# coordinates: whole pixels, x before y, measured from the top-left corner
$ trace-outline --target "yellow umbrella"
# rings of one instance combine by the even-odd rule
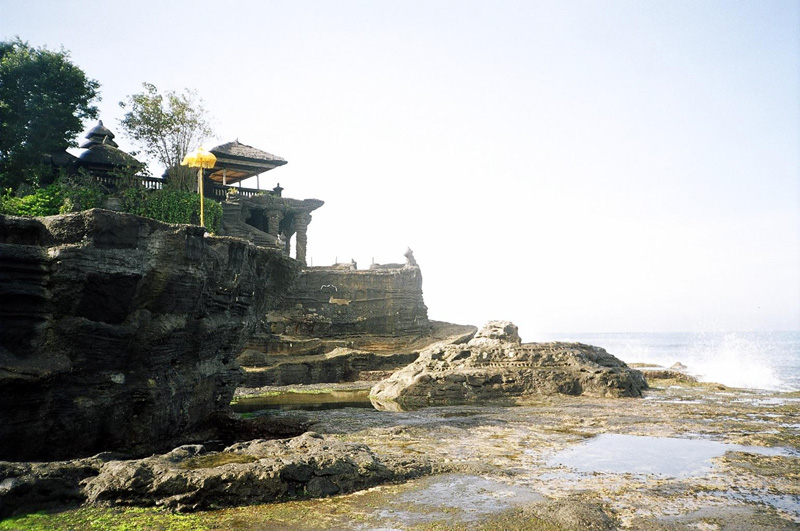
[[[183,166],[195,167],[199,168],[198,173],[198,191],[200,195],[200,218],[201,226],[204,226],[204,202],[203,179],[203,168],[213,168],[216,162],[216,156],[212,153],[204,150],[202,146],[196,150],[186,155],[180,164]]]

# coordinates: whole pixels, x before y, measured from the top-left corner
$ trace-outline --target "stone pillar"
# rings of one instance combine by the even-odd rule
[[[283,213],[277,210],[270,210],[266,212],[267,222],[267,231],[270,235],[278,237],[279,232],[279,227],[280,223],[283,218]]]
[[[307,238],[307,229],[311,221],[311,217],[310,213],[305,212],[301,212],[295,215],[296,241],[296,260],[300,262],[305,266],[306,264]]]

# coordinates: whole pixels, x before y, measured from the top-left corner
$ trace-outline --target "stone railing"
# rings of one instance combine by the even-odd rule
[[[234,189],[237,193],[243,197],[253,197],[261,194],[277,196],[280,196],[280,190],[263,190],[213,184],[205,188],[205,195],[224,202],[229,190]],[[139,179],[143,187],[149,190],[158,190],[164,187],[165,180],[162,178],[146,176],[135,176],[135,179]],[[98,183],[109,189],[116,189],[118,184],[119,177],[111,174],[105,174],[103,175],[95,175],[95,178]]]
[[[205,195],[220,200],[224,200],[226,197],[229,190],[234,189],[241,197],[253,197],[261,194],[270,195],[279,195],[273,190],[263,190],[248,188],[243,188],[232,186],[228,186],[213,184],[215,185],[208,186],[205,190]]]
[[[161,178],[146,176],[136,176],[133,178],[140,180],[143,187],[149,190],[155,190],[162,189],[165,181]],[[103,175],[94,175],[95,180],[104,187],[111,189],[116,189],[120,178],[111,174],[105,174]]]

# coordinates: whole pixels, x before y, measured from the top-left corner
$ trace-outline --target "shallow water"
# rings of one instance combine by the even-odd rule
[[[383,522],[383,529],[394,529],[396,525],[401,529],[410,524],[418,524],[440,520],[442,512],[447,512],[461,522],[473,522],[482,517],[529,503],[544,500],[543,496],[527,488],[484,477],[466,474],[445,474],[439,476],[424,478],[409,483],[380,510],[376,516]]]
[[[561,451],[546,460],[549,466],[563,466],[582,472],[598,472],[620,474],[653,474],[672,477],[702,476],[712,471],[714,458],[720,457],[727,452],[744,452],[765,455],[791,455],[783,449],[730,444],[701,439],[691,439],[613,434],[600,434],[584,442]]]
[[[267,396],[243,397],[236,400],[231,406],[233,411],[239,413],[250,413],[265,410],[302,410],[313,411],[346,408],[361,408],[374,409],[369,397],[369,390],[343,390],[336,391],[313,393],[286,392]]]

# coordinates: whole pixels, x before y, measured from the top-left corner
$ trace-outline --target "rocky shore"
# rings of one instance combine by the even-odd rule
[[[102,528],[235,529],[795,529],[800,523],[800,436],[797,429],[800,395],[736,390],[692,380],[679,367],[638,370],[597,346],[574,343],[523,343],[513,322],[495,321],[480,329],[429,321],[421,290],[421,273],[409,250],[406,262],[363,272],[339,267],[300,271],[299,264],[276,249],[259,248],[240,239],[210,237],[199,227],[169,225],[113,212],[94,211],[42,219],[0,218],[0,519],[0,530]],[[237,405],[260,393],[281,396],[337,391],[365,402],[332,409],[337,394],[319,411],[250,410],[236,414],[229,409],[236,389]]]
[[[800,437],[797,430],[800,400],[797,393],[774,393],[728,388],[717,385],[653,378],[640,400],[560,395],[518,397],[513,403],[495,401],[394,412],[355,408],[314,411],[275,411],[258,414],[272,423],[301,424],[314,432],[297,439],[234,446],[230,451],[198,453],[196,447],[182,448],[173,454],[116,464],[106,461],[107,472],[83,483],[96,489],[99,505],[4,521],[18,530],[34,523],[56,530],[76,529],[90,521],[107,521],[109,526],[158,524],[160,529],[241,530],[404,529],[415,530],[522,529],[790,530],[800,526]],[[321,473],[328,462],[343,474],[344,486],[335,496],[316,499],[288,498],[281,504],[261,504],[251,490],[251,505],[180,514],[156,507],[145,509],[102,508],[106,503],[137,503],[154,499],[169,507],[169,493],[178,494],[172,508],[184,503],[215,507],[209,494],[224,492],[224,481],[203,491],[190,490],[192,483],[174,480],[156,488],[148,473],[128,474],[132,470],[153,470],[161,466],[176,478],[180,472],[215,478],[233,477],[232,471],[253,463],[265,468],[276,461],[262,457],[265,448],[288,461],[279,467],[301,465],[300,478],[325,478],[336,484],[338,476]],[[344,495],[355,471],[370,468],[389,483]],[[146,499],[116,492],[113,485],[137,482]],[[313,452],[299,455],[281,453],[304,444],[315,445]],[[283,482],[287,493],[301,484],[290,471]],[[646,450],[661,443],[677,444],[656,456]],[[421,474],[419,478],[397,483],[392,480]],[[331,464],[338,454],[349,464]],[[326,455],[324,445],[336,451]]]

